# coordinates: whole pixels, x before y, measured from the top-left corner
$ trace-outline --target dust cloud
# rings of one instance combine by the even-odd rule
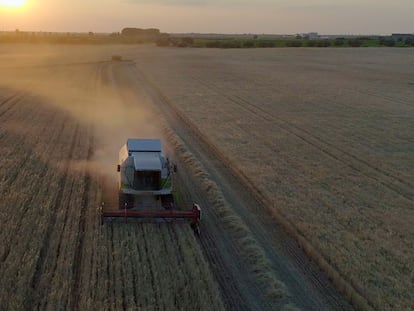
[[[20,93],[33,98],[33,105],[39,104],[39,109],[45,104],[60,110],[76,120],[85,130],[92,137],[93,151],[92,159],[88,159],[88,168],[116,181],[116,168],[119,150],[129,137],[146,138],[162,138],[162,131],[159,116],[141,83],[134,74],[133,62],[110,62],[110,49],[97,49],[93,47],[49,47],[23,46],[19,48],[6,46],[0,48],[0,93],[6,90],[12,93]],[[72,168],[82,167],[81,163],[73,163]]]

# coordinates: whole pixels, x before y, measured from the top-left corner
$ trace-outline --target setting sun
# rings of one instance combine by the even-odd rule
[[[26,0],[0,0],[0,6],[16,8],[24,6],[26,4]]]

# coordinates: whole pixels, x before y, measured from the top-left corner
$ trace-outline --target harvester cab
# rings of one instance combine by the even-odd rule
[[[166,221],[187,220],[191,220],[191,225],[195,232],[199,235],[199,224],[201,217],[201,208],[195,203],[190,210],[176,210],[173,193],[173,175],[176,170],[176,166],[172,164],[163,152],[160,139],[128,139],[126,143],[121,149],[119,153],[119,161],[117,166],[118,176],[118,205],[117,209],[101,209],[103,220],[108,220],[112,221],[122,218],[126,221],[133,219],[162,220]]]

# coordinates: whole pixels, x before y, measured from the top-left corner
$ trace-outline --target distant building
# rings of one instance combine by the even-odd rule
[[[410,39],[414,40],[414,34],[407,34],[397,33],[393,33],[391,36],[391,38],[395,41],[400,41],[408,39]]]

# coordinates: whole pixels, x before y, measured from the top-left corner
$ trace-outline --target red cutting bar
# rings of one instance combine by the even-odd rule
[[[126,210],[128,209],[120,210],[112,210],[102,211],[102,217],[119,217],[126,218],[130,217],[135,218],[167,218],[180,219],[184,218],[192,219],[195,224],[199,224],[200,214],[200,209],[193,205],[193,209],[189,211],[179,211],[175,210],[167,211],[148,211]]]
[[[118,210],[116,211],[103,211],[103,216],[108,217],[153,217],[157,218],[161,217],[172,218],[192,218],[197,217],[197,213],[193,211],[142,211]]]

